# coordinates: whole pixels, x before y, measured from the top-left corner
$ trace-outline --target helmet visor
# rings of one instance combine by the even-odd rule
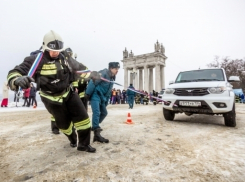
[[[47,47],[52,50],[57,50],[58,51],[62,49],[63,49],[63,42],[62,42],[58,40],[54,40],[56,41],[52,41],[47,44]]]

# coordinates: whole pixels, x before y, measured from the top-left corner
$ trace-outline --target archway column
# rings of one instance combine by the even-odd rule
[[[149,91],[152,91],[153,89],[153,68],[149,68]]]
[[[139,69],[139,90],[143,90],[143,70],[141,69]]]
[[[130,74],[130,83],[127,85],[129,86],[129,84],[134,84],[133,83],[134,77],[134,73],[133,75],[132,70],[128,71],[130,72],[129,76]]]
[[[162,64],[160,68],[162,69],[160,69],[161,73],[161,89],[165,89],[165,78],[164,67]]]
[[[144,68],[144,91],[150,92],[149,91],[149,82],[148,69],[148,65],[145,65]]]
[[[128,68],[124,68],[124,89],[127,89],[128,85]]]
[[[135,76],[134,81],[135,81],[134,85],[135,89],[139,89],[138,84],[138,69],[136,68],[134,68],[135,71],[134,76]]]
[[[162,83],[161,84],[161,80],[160,76],[161,78],[160,71],[160,66],[161,65],[157,64],[155,66],[155,91],[158,92],[162,89],[160,88]]]

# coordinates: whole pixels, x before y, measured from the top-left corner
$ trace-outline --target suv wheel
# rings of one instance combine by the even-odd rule
[[[236,126],[236,117],[235,108],[235,104],[233,104],[233,106],[232,111],[229,112],[224,114],[223,116],[224,116],[225,125],[227,126],[234,127]]]
[[[175,116],[175,112],[170,110],[167,110],[163,108],[163,114],[165,119],[168,120],[173,121]]]

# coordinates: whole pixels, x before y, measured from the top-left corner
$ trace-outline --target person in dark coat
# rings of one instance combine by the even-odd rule
[[[243,92],[240,96],[241,100],[241,103],[244,103],[244,96]]]
[[[125,104],[126,98],[126,91],[124,89],[122,92],[122,104]]]
[[[33,101],[36,107],[37,106],[36,95],[36,88],[32,82],[30,85],[30,93],[29,100],[29,104],[33,106]]]
[[[130,86],[127,88],[129,88],[131,89],[128,89],[127,89],[126,93],[128,97],[128,99],[129,109],[133,109],[134,101],[134,97],[136,96],[136,92],[135,92],[131,90],[129,90],[132,89],[134,90],[135,89],[131,83]]]
[[[23,89],[24,95],[24,101],[23,108],[25,105],[26,103],[26,107],[30,107],[29,97],[30,95],[30,88],[26,88],[28,89]]]

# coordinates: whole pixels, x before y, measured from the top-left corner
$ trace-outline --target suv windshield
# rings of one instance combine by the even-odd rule
[[[209,81],[224,81],[224,77],[222,69],[207,69],[203,70],[197,70],[184,72],[180,72],[175,82],[175,83],[188,82],[192,82]]]

